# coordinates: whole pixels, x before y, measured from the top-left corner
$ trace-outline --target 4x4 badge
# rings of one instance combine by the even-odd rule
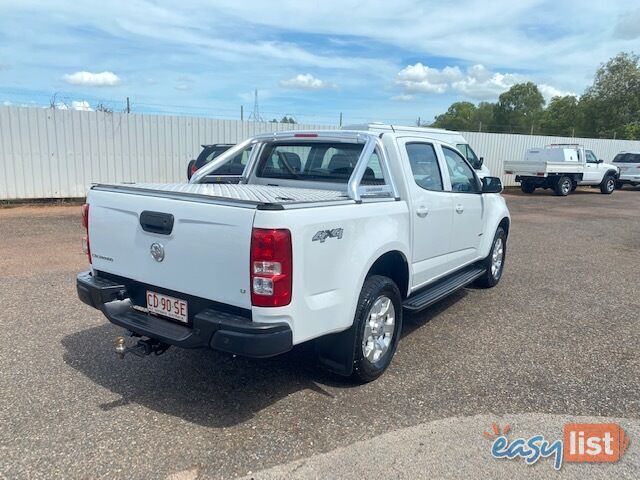
[[[335,228],[337,229],[324,230],[318,231],[313,237],[312,241],[318,241],[324,243],[327,238],[334,238],[341,239],[343,235],[343,228]]]

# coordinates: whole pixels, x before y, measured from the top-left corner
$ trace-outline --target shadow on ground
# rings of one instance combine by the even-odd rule
[[[295,392],[305,390],[332,397],[332,390],[360,387],[350,379],[324,371],[316,360],[312,343],[308,342],[283,355],[267,359],[248,359],[206,349],[192,350],[171,348],[163,355],[140,358],[130,354],[121,360],[114,353],[112,340],[123,331],[110,323],[68,335],[61,342],[65,349],[64,361],[93,381],[119,396],[117,400],[99,405],[102,410],[111,410],[133,403],[204,426],[218,428],[240,424],[253,417],[256,413]],[[466,296],[466,291],[460,291],[419,314],[411,315],[405,312],[402,338],[410,335],[417,329]],[[134,339],[127,339],[129,345],[134,343]]]

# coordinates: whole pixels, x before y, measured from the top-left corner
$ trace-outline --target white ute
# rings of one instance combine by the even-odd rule
[[[161,353],[171,345],[189,348],[206,347],[250,357],[266,357],[283,353],[304,342],[313,341],[321,363],[334,372],[365,382],[375,379],[389,366],[400,338],[403,311],[418,311],[472,282],[487,288],[497,284],[503,272],[510,221],[499,178],[480,178],[456,148],[419,131],[394,126],[394,131],[299,131],[259,135],[233,147],[194,174],[189,184],[92,185],[82,212],[86,233],[84,244],[92,269],[77,276],[78,297],[141,340],[128,348],[120,336],[115,350],[122,355],[130,351],[137,354]],[[243,175],[221,177],[208,174],[246,149],[252,150]]]
[[[516,182],[521,182],[521,190],[525,193],[533,193],[536,188],[552,189],[558,196],[567,196],[579,186],[585,186],[599,187],[602,193],[610,194],[614,191],[619,172],[617,167],[599,160],[593,152],[578,144],[555,144],[542,148],[536,148],[528,150],[523,161],[506,161],[504,167],[506,174],[514,174]]]

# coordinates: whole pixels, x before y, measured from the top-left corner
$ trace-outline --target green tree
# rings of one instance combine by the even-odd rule
[[[500,131],[518,133],[527,133],[534,132],[540,121],[545,103],[544,99],[537,86],[531,82],[513,85],[508,91],[501,94],[495,109],[495,122],[497,127]]]
[[[620,53],[598,68],[593,83],[586,91],[580,101],[581,119],[581,130],[585,135],[612,137],[610,136],[624,137],[633,136],[636,129],[635,125],[640,117],[640,57],[632,53]]]
[[[540,126],[542,133],[550,135],[567,136],[575,135],[576,129],[579,122],[579,107],[578,98],[570,95],[552,98],[542,116]]]
[[[475,113],[474,124],[478,126],[472,130],[486,131],[490,131],[493,127],[494,121],[494,116],[495,104],[488,102],[480,102],[477,107],[476,114]]]
[[[449,107],[446,113],[436,116],[432,126],[438,128],[443,128],[453,130],[461,130],[466,131],[474,129],[475,120],[477,111],[477,107],[473,103],[464,101],[466,102],[455,102]]]

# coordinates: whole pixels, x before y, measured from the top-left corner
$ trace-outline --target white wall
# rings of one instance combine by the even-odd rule
[[[337,127],[300,124],[296,125],[187,117],[90,112],[1,106],[0,111],[0,200],[19,199],[83,197],[92,182],[186,182],[187,162],[198,154],[202,143],[235,143],[257,133],[295,129],[328,129]],[[512,177],[503,175],[503,160],[521,158],[526,149],[551,143],[577,142],[570,138],[467,132],[465,136],[478,155],[483,157],[492,173],[503,178],[505,185],[514,185]],[[611,161],[620,150],[640,150],[640,142],[592,139],[576,139],[606,161]]]
[[[0,200],[17,199],[83,197],[92,182],[185,182],[188,161],[196,157],[201,150],[201,143],[236,143],[257,133],[297,129],[326,129],[332,127],[301,124],[293,125],[265,122],[255,122],[188,117],[91,112],[0,106]]]

